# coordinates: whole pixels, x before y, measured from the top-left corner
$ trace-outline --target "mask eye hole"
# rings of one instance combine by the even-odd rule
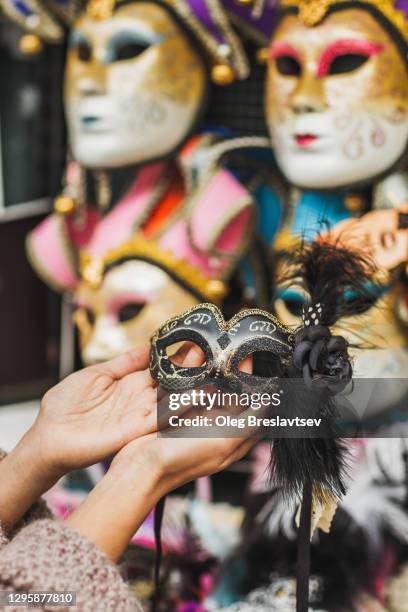
[[[245,373],[254,375],[263,378],[271,378],[284,376],[284,368],[280,356],[270,351],[254,351],[238,364],[238,370]]]
[[[126,42],[128,43],[123,43],[117,46],[114,52],[112,57],[112,61],[124,61],[133,59],[137,57],[141,54],[150,46],[142,43],[132,42]]]
[[[293,316],[297,317],[301,317],[304,304],[305,303],[301,300],[294,297],[288,297],[283,300],[286,308],[288,312],[290,312]]]
[[[301,66],[297,59],[289,55],[283,55],[276,57],[276,61],[275,59],[277,69],[280,74],[286,76],[299,77],[301,74]]]
[[[90,62],[92,57],[92,50],[90,44],[85,40],[78,40],[71,45],[71,47],[75,52],[79,61],[86,63]]]
[[[167,346],[165,350],[167,356],[172,363],[180,367],[189,368],[200,368],[206,365],[206,359],[203,350],[195,343],[190,341],[186,342],[180,341]]]
[[[96,317],[92,309],[88,308],[83,308],[84,314],[89,325],[93,327],[95,324]]]
[[[91,60],[92,52],[90,45],[86,42],[85,41],[78,44],[77,49],[78,59],[83,62],[88,62]]]
[[[285,307],[286,311],[288,312],[293,316],[298,318],[302,316],[303,308],[305,304],[304,298],[300,295],[293,293],[287,293],[286,295],[282,295],[281,298]]]
[[[134,302],[129,302],[123,305],[122,305],[117,314],[118,321],[121,323],[124,323],[133,319],[138,316],[145,305],[144,303]]]
[[[70,37],[69,42],[69,49],[74,52],[78,60],[85,63],[91,61],[92,57],[92,47],[86,35],[82,31],[78,30],[73,30]]]
[[[328,75],[336,75],[348,73],[352,72],[356,70],[362,66],[369,58],[369,56],[363,54],[353,53],[348,53],[346,54],[341,54],[334,58],[330,64],[328,71]]]

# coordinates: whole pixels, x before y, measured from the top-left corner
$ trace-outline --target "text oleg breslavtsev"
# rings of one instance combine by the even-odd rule
[[[227,415],[219,415],[214,418],[213,417],[200,415],[192,418],[175,415],[170,415],[169,422],[170,427],[195,427],[199,428],[222,427],[229,427],[241,429],[247,428],[276,427],[288,428],[297,427],[319,427],[323,419],[311,418],[302,418],[298,417],[288,418],[277,416],[273,418],[258,417],[255,415],[246,415],[243,417]]]

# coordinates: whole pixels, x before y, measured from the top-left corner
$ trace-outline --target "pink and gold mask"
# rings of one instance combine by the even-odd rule
[[[75,159],[86,167],[113,168],[149,161],[167,155],[177,147],[189,133],[202,107],[207,81],[206,67],[185,33],[165,9],[155,3],[135,2],[118,8],[111,17],[99,20],[85,13],[76,22],[71,32],[65,79],[65,100],[70,144]]]
[[[400,158],[406,150],[408,135],[408,79],[406,63],[389,34],[371,14],[360,8],[350,8],[329,13],[321,23],[313,27],[305,26],[297,15],[286,15],[278,27],[270,44],[266,97],[266,115],[278,164],[290,183],[303,188],[328,189],[364,183],[389,170]]]
[[[107,272],[100,287],[95,289],[82,280],[75,294],[75,299],[77,306],[74,316],[79,332],[82,360],[87,365],[110,359],[135,347],[148,344],[153,333],[165,320],[182,312],[198,303],[197,299],[161,269],[147,262],[136,260],[130,260],[113,267]]]

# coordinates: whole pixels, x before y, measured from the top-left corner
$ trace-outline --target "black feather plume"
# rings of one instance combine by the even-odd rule
[[[322,303],[323,307],[320,322],[323,325],[331,326],[341,318],[363,313],[373,306],[378,298],[378,292],[374,281],[378,275],[378,270],[370,257],[361,252],[353,251],[342,246],[340,242],[330,243],[319,238],[313,242],[302,244],[297,251],[289,255],[287,271],[283,279],[287,283],[300,281],[309,296],[312,304]]]
[[[332,336],[329,327],[343,317],[363,313],[375,303],[378,293],[372,283],[377,271],[371,260],[362,254],[348,250],[339,244],[330,244],[319,239],[312,243],[303,245],[288,260],[288,275],[283,279],[288,286],[291,282],[301,284],[310,297],[310,305],[307,310],[313,311],[313,318],[305,321],[305,325],[295,332],[294,368],[289,374],[285,386],[285,417],[322,418],[322,425],[313,431],[305,430],[304,437],[297,437],[292,429],[286,436],[274,440],[271,462],[271,478],[287,496],[300,498],[304,484],[312,484],[314,496],[322,501],[329,496],[340,498],[345,493],[343,478],[346,465],[346,448],[336,424],[337,412],[335,395],[344,388],[351,379],[352,369],[345,340],[338,336]]]
[[[312,390],[303,385],[301,380],[289,379],[285,386],[285,417],[314,418],[322,418],[322,423],[317,431],[308,430],[302,433],[303,437],[297,437],[292,428],[288,433],[287,437],[276,438],[273,442],[273,451],[271,455],[270,473],[273,484],[279,487],[283,495],[288,498],[296,498],[300,501],[304,485],[308,483],[312,485],[314,498],[323,503],[329,497],[340,498],[345,494],[344,477],[347,465],[346,452],[346,445],[340,436],[341,432],[336,425],[337,408],[332,395],[328,390]]]

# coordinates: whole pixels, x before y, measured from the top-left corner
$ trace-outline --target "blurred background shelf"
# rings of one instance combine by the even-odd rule
[[[39,398],[49,386],[57,380],[59,369],[60,299],[49,292],[32,270],[25,254],[24,245],[26,235],[52,207],[52,199],[59,191],[66,152],[62,99],[62,80],[64,60],[63,46],[44,47],[41,53],[32,56],[22,55],[19,44],[21,33],[19,28],[0,20],[0,280],[0,405]],[[18,410],[20,417],[25,411]]]
[[[0,407],[0,447],[9,453],[34,422],[39,409],[39,401],[32,401],[23,403]]]

